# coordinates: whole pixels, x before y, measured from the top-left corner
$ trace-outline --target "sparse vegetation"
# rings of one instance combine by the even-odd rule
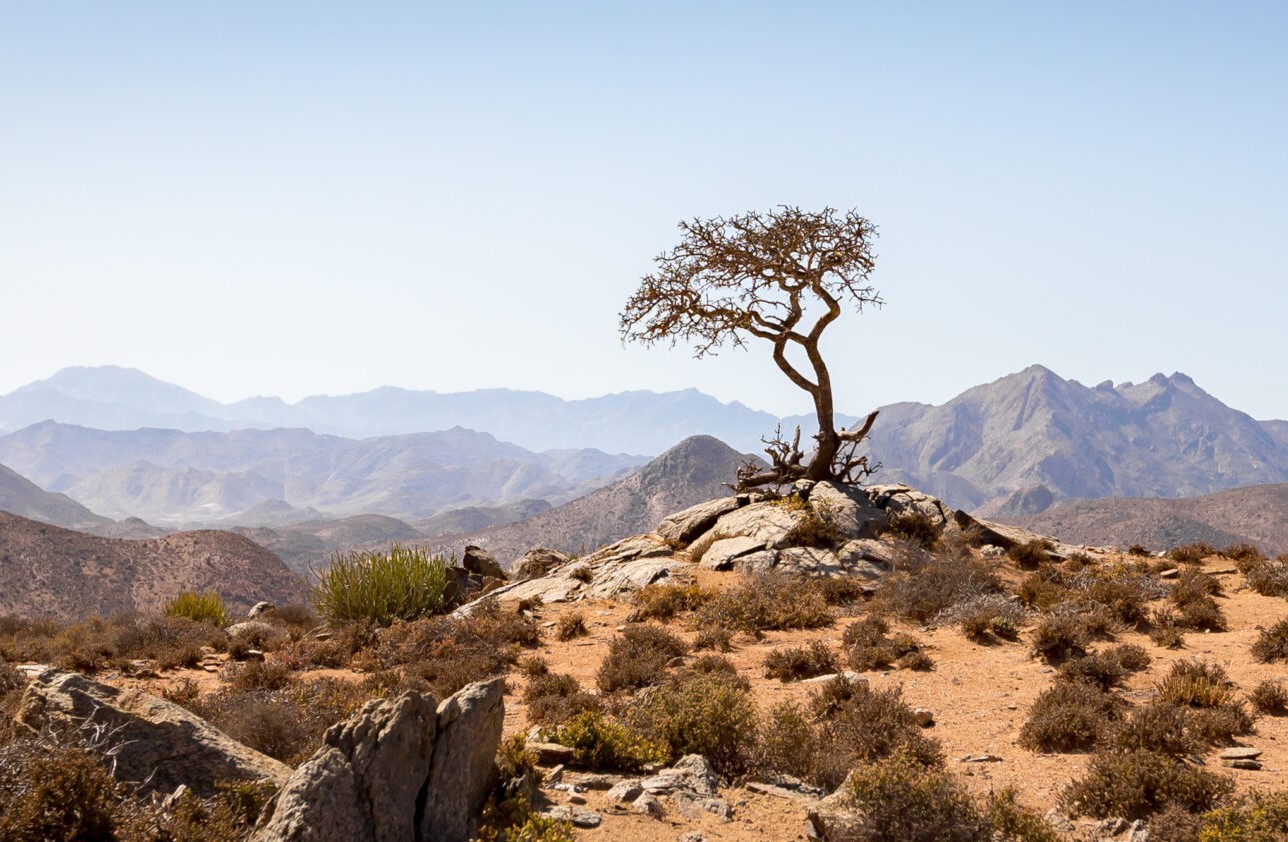
[[[1020,745],[1032,751],[1063,752],[1086,750],[1096,745],[1103,739],[1112,723],[1121,719],[1124,705],[1122,701],[1094,685],[1083,681],[1060,681],[1040,694],[1032,705],[1020,735]]]
[[[555,626],[555,635],[557,640],[566,641],[589,634],[581,611],[573,611],[559,617]]]
[[[1259,632],[1258,639],[1251,645],[1251,653],[1256,660],[1267,663],[1288,660],[1288,619],[1278,621],[1272,626]]]
[[[631,707],[629,722],[652,740],[669,747],[669,759],[673,761],[686,754],[702,754],[720,773],[732,776],[745,771],[753,760],[757,739],[757,713],[747,680],[737,675],[730,663],[726,669],[682,671],[644,695]]]
[[[1050,542],[1044,539],[1035,539],[1024,543],[1012,545],[1007,551],[1007,556],[1012,560],[1022,569],[1034,569],[1051,560],[1050,551],[1051,547]]]
[[[896,562],[894,572],[886,578],[878,598],[880,605],[892,615],[910,622],[928,623],[954,607],[983,595],[999,593],[1003,590],[1000,579],[986,565],[967,556],[930,553],[915,545],[905,545]]]
[[[932,549],[940,539],[940,530],[932,519],[924,513],[909,510],[888,518],[886,532],[891,537],[915,544],[927,550]]]
[[[1262,714],[1271,715],[1281,715],[1288,711],[1288,692],[1280,681],[1273,680],[1263,680],[1249,694],[1249,700],[1255,710]]]
[[[1199,564],[1207,558],[1218,554],[1213,546],[1204,542],[1195,543],[1177,546],[1168,551],[1167,557],[1176,562],[1184,564]]]
[[[636,688],[660,682],[670,661],[687,653],[688,647],[681,639],[659,626],[641,624],[629,626],[611,642],[609,649],[597,672],[597,684],[602,691],[607,692]]]
[[[553,735],[555,741],[575,750],[572,766],[591,770],[613,770],[625,772],[634,772],[649,764],[664,762],[668,754],[666,746],[647,738],[633,729],[596,711],[588,710],[577,715],[556,729]]]
[[[575,679],[568,675],[547,673],[530,676],[523,695],[529,721],[542,726],[558,726],[586,711],[602,711],[603,706],[599,698],[584,692]]]
[[[821,641],[812,641],[809,645],[775,649],[766,656],[764,664],[766,677],[775,678],[783,682],[795,681],[820,675],[837,672],[836,657],[828,646]]]
[[[754,633],[771,630],[808,629],[832,625],[834,618],[824,596],[811,580],[779,573],[764,573],[747,578],[734,588],[721,592],[698,611],[697,622],[700,627],[721,627],[732,630]]]
[[[1232,792],[1235,786],[1230,778],[1166,755],[1146,750],[1135,749],[1124,751],[1103,751],[1094,755],[1087,773],[1082,779],[1071,784],[1062,796],[1063,803],[1074,815],[1088,815],[1100,818],[1115,816],[1131,820],[1145,818],[1170,806],[1174,806],[1192,813],[1200,813],[1211,809]]]
[[[339,625],[356,621],[367,621],[386,627],[399,620],[408,621],[420,619],[442,611],[451,597],[445,561],[421,548],[406,548],[395,544],[386,552],[355,551],[334,556],[326,570],[314,574],[314,600],[317,611],[328,624]]]
[[[636,591],[633,599],[636,606],[629,619],[633,622],[640,622],[651,619],[667,621],[682,613],[686,613],[698,610],[715,597],[715,593],[701,587],[695,583],[664,583],[648,585]]]
[[[1035,655],[1052,664],[1058,664],[1069,658],[1083,655],[1090,638],[1084,620],[1076,615],[1068,613],[1047,614],[1031,632],[1032,651]]]

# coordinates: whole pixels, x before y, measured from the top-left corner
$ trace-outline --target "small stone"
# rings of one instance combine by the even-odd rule
[[[913,712],[914,720],[919,727],[926,728],[930,727],[934,725],[934,713],[928,709],[922,708],[916,708]]]
[[[635,780],[627,780],[619,783],[608,790],[606,797],[611,801],[622,803],[634,803],[641,795],[644,791],[639,782]]]
[[[1238,758],[1240,759],[1230,759],[1222,760],[1222,766],[1233,769],[1256,771],[1261,770],[1262,764],[1257,760]]]
[[[1179,577],[1179,568],[1170,568],[1159,572],[1158,576],[1162,579],[1174,579]]]
[[[576,805],[584,805],[588,803],[585,796],[577,794],[571,794],[568,799],[569,803]]]
[[[620,780],[614,776],[599,774],[583,774],[577,778],[576,783],[587,789],[596,790],[609,790]]]
[[[1254,760],[1261,756],[1263,752],[1259,749],[1248,747],[1233,747],[1222,750],[1218,756],[1221,759],[1245,759]]]
[[[543,742],[528,742],[526,747],[537,754],[537,764],[550,766],[566,764],[571,761],[575,753],[574,749],[557,743]]]
[[[1103,836],[1115,836],[1125,830],[1129,827],[1128,823],[1120,817],[1111,817],[1100,821],[1096,826],[1097,832]]]
[[[560,783],[562,779],[565,768],[563,763],[555,766],[545,773],[543,777],[545,783],[552,785]]]
[[[592,829],[597,827],[602,823],[602,818],[598,813],[575,806],[555,806],[546,811],[543,815],[556,820],[569,822],[575,827],[586,829]]]
[[[1002,762],[1002,758],[998,756],[990,754],[979,754],[975,755],[968,755],[961,758],[959,762],[966,763],[986,763]]]
[[[664,809],[659,799],[650,793],[645,792],[632,802],[632,810],[637,813],[648,815],[656,819],[661,819],[664,815]]]
[[[1063,833],[1069,833],[1075,831],[1075,826],[1071,820],[1053,807],[1046,813],[1044,821],[1054,830]]]

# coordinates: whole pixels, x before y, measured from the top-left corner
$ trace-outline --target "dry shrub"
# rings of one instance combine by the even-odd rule
[[[1129,546],[1126,552],[1130,555],[1138,557],[1148,557],[1153,555],[1152,551],[1142,545],[1137,543]]]
[[[221,628],[229,625],[231,620],[220,594],[214,591],[199,594],[188,590],[180,593],[166,604],[162,613],[168,617],[181,617],[198,622],[205,622]]]
[[[1024,543],[1012,545],[1007,551],[1007,556],[1012,560],[1022,569],[1034,569],[1051,560],[1051,543],[1044,539],[1034,539]]]
[[[291,672],[285,663],[278,661],[249,661],[244,663],[230,665],[227,671],[227,679],[232,689],[236,691],[261,690],[278,690],[286,688],[292,681]]]
[[[966,637],[973,642],[988,645],[996,643],[1000,640],[1013,641],[1018,638],[1020,626],[1026,621],[1026,613],[1023,607],[1004,594],[987,594],[969,600],[936,617],[936,623],[957,623]]]
[[[1142,648],[1133,644],[1122,644],[1100,652],[1070,659],[1060,665],[1057,675],[1060,680],[1073,681],[1085,681],[1105,691],[1120,684],[1129,673],[1140,671],[1148,667],[1152,659]]]
[[[277,650],[277,656],[293,670],[301,670],[315,668],[342,668],[348,666],[355,657],[367,650],[378,648],[380,637],[376,625],[365,622],[355,622],[320,632],[323,637],[305,636],[294,639]]]
[[[1170,598],[1179,611],[1178,625],[1187,628],[1223,631],[1226,627],[1225,617],[1213,597],[1221,593],[1221,588],[1215,578],[1194,568],[1188,568],[1181,572],[1171,591]]]
[[[1020,734],[1020,745],[1032,751],[1053,752],[1069,752],[1089,749],[1099,743],[1104,737],[1110,725],[1121,718],[1124,704],[1121,700],[1089,683],[1078,681],[1061,681],[1039,694],[1032,705]]]
[[[1256,660],[1265,663],[1288,660],[1288,618],[1278,622],[1269,628],[1260,631],[1257,639],[1251,646],[1251,653]]]
[[[10,660],[49,663],[64,669],[87,672],[110,668],[129,671],[134,660],[151,660],[164,667],[188,665],[201,658],[201,648],[207,646],[220,652],[227,649],[227,633],[209,623],[196,621],[183,617],[156,617],[130,612],[106,620],[95,617],[81,622],[63,625],[48,621],[29,621],[7,618],[0,622],[0,657]]]
[[[1084,619],[1069,613],[1047,614],[1031,632],[1032,652],[1050,664],[1058,664],[1067,659],[1085,654],[1085,647],[1090,639]]]
[[[769,711],[762,729],[756,762],[757,770],[770,775],[787,775],[802,779],[810,778],[817,765],[817,742],[812,723],[797,704],[789,702],[780,702]]]
[[[878,691],[871,691],[866,684],[838,678],[826,683],[822,689],[812,695],[809,706],[815,721],[814,763],[808,779],[831,792],[843,782],[848,771],[859,764],[889,757],[901,749],[923,767],[932,767],[942,762],[942,750],[936,741],[926,736],[916,722],[910,707],[903,701],[899,687]]]
[[[921,512],[909,510],[888,518],[885,532],[888,536],[915,544],[928,550],[934,547],[940,538],[941,530],[931,517]]]
[[[632,622],[641,622],[648,619],[669,620],[679,614],[697,610],[716,596],[714,591],[700,587],[697,583],[665,583],[648,585],[636,591],[633,598],[635,607],[628,619]]]
[[[850,606],[869,598],[872,594],[871,587],[865,580],[856,577],[843,575],[841,576],[825,576],[817,578],[814,583],[822,595],[825,602],[832,606]]]
[[[1247,565],[1239,565],[1246,576],[1248,585],[1254,592],[1266,596],[1281,597],[1288,596],[1288,566],[1281,558],[1273,561],[1257,561]]]
[[[1179,619],[1174,611],[1169,608],[1155,609],[1152,615],[1149,636],[1152,642],[1163,648],[1176,649],[1182,648],[1184,643],[1184,637],[1179,624]]]
[[[610,643],[609,651],[601,663],[596,676],[598,687],[605,692],[638,688],[661,681],[668,663],[673,659],[684,655],[689,650],[683,640],[659,626],[641,624],[629,626]]]
[[[892,840],[951,842],[975,842],[992,838],[990,823],[958,780],[941,768],[927,768],[914,757],[901,751],[890,756],[857,767],[848,780],[847,793],[856,810],[863,818],[858,833],[850,837],[857,842],[885,842]]]
[[[555,635],[557,640],[564,641],[587,635],[588,631],[583,614],[579,611],[575,611],[560,616],[555,625]]]
[[[1142,625],[1147,617],[1147,602],[1163,595],[1163,589],[1155,579],[1147,573],[1137,572],[1125,567],[1115,566],[1105,569],[1087,570],[1073,577],[1072,586],[1078,594],[1077,603],[1084,608],[1102,607],[1115,623],[1131,627]]]
[[[1161,700],[1155,700],[1148,704],[1134,709],[1127,718],[1114,725],[1109,732],[1109,746],[1120,751],[1148,751],[1182,759],[1198,751],[1199,743],[1191,731],[1191,723],[1186,711]]]
[[[718,652],[728,652],[732,651],[733,632],[724,626],[703,627],[695,636],[694,645],[694,650],[712,650]]]
[[[122,824],[121,803],[125,793],[114,781],[101,759],[81,746],[22,741],[0,748],[0,829],[0,838],[10,842],[47,842],[51,840],[114,840]]]
[[[1288,711],[1288,692],[1278,680],[1262,680],[1249,694],[1249,700],[1255,710],[1262,714],[1275,715],[1280,715]]]
[[[1175,547],[1168,551],[1167,557],[1176,562],[1186,564],[1198,564],[1208,557],[1217,555],[1216,548],[1204,542],[1199,542]]]
[[[846,536],[838,526],[834,513],[828,508],[805,503],[801,517],[783,538],[786,544],[792,546],[830,548],[844,541]]]
[[[721,671],[682,671],[642,696],[631,706],[628,721],[650,739],[668,746],[672,762],[687,754],[702,754],[719,773],[731,776],[744,772],[751,764],[757,746],[757,712],[747,679]]]
[[[810,629],[832,625],[834,618],[822,593],[813,580],[772,572],[759,574],[745,579],[732,589],[721,592],[698,611],[697,622],[700,627],[721,626],[728,629],[753,633],[770,630]]]
[[[764,664],[766,677],[778,679],[784,683],[837,672],[836,657],[823,641],[813,641],[806,646],[775,649],[766,656]]]
[[[323,735],[330,726],[351,716],[368,698],[384,694],[374,684],[360,684],[334,679],[317,679],[307,682],[295,682],[281,689],[252,689],[240,691],[230,687],[189,703],[188,707],[236,740],[292,766],[304,761],[321,746]]]
[[[1281,842],[1288,837],[1288,791],[1280,790],[1275,792],[1253,792],[1239,800],[1205,814],[1195,820],[1197,828],[1191,838],[1197,842]],[[1177,835],[1165,835],[1165,831],[1159,831],[1157,837],[1168,841],[1187,842],[1191,840]],[[1151,822],[1151,838],[1154,838],[1156,824]]]
[[[933,554],[911,545],[905,545],[896,557],[893,571],[886,579],[878,596],[879,603],[893,615],[910,622],[927,623],[958,605],[983,595],[1002,593],[1002,583],[995,573],[985,564],[968,556]]]
[[[316,627],[320,621],[318,616],[310,606],[300,603],[288,603],[277,607],[264,619],[271,624],[299,630],[303,632]]]
[[[1020,583],[1016,591],[1023,604],[1031,609],[1048,611],[1074,599],[1073,591],[1066,585],[1066,575],[1058,568],[1053,565],[1042,565],[1035,571],[1027,575]]]
[[[1237,543],[1220,550],[1219,555],[1240,564],[1264,561],[1266,557],[1257,546],[1247,543]]]
[[[436,617],[396,624],[381,632],[377,643],[372,649],[360,654],[366,666],[379,669],[405,668],[409,675],[424,683],[440,698],[450,695],[468,684],[507,672],[518,659],[522,648],[536,645],[540,640],[537,624],[533,619],[495,601],[487,601],[477,606],[470,615],[457,619]]]
[[[546,673],[530,678],[523,694],[529,721],[542,726],[558,726],[586,711],[602,711],[602,705],[599,699],[583,691],[576,680],[568,675]]]
[[[1233,792],[1234,784],[1231,779],[1173,757],[1146,750],[1102,751],[1094,755],[1086,775],[1069,786],[1061,796],[1062,804],[1075,815],[1088,815],[1100,818],[1115,816],[1130,820],[1146,818],[1170,806],[1175,806],[1193,813],[1209,810]]]

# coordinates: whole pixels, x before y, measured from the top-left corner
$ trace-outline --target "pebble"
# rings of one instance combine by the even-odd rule
[[[1222,761],[1222,766],[1232,769],[1258,771],[1262,769],[1262,765],[1259,761],[1250,759],[1227,759]]]
[[[959,762],[967,763],[1002,762],[1002,758],[998,756],[990,754],[979,754],[977,755],[968,755],[961,758]]]
[[[1259,749],[1248,747],[1234,747],[1222,750],[1218,756],[1221,759],[1245,759],[1254,760],[1258,758],[1263,752]]]

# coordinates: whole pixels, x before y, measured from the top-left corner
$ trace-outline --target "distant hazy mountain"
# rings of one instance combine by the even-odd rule
[[[0,461],[46,488],[63,491],[86,506],[114,518],[138,516],[156,525],[226,524],[233,515],[242,524],[282,523],[296,518],[285,516],[280,504],[337,517],[368,513],[415,519],[470,505],[495,506],[533,497],[562,502],[618,478],[647,460],[641,457],[586,450],[535,453],[484,434],[458,428],[441,432],[354,440],[297,429],[191,433],[168,430],[103,431],[45,421],[0,438]]]
[[[95,437],[47,457],[29,429],[0,440],[0,460],[52,491],[63,491],[104,514],[120,516],[139,493],[120,490],[131,483],[169,488],[195,510],[228,511],[253,499],[278,499],[336,515],[370,511],[416,520],[450,508],[499,506],[528,496],[561,503],[575,493],[546,473],[591,483],[606,472],[594,450],[559,456],[563,448],[595,448],[606,452],[657,453],[690,435],[709,434],[740,450],[755,452],[780,420],[737,403],[726,404],[693,390],[667,393],[629,392],[570,402],[537,392],[490,390],[450,394],[383,388],[357,395],[308,398],[295,404],[262,397],[225,406],[130,369],[71,369],[0,398],[0,427],[76,412],[105,428],[150,414],[156,424],[190,428],[192,419],[212,430],[235,425],[298,428],[224,434],[194,433],[164,459],[154,454],[179,433],[140,429],[128,444],[116,439],[110,465],[99,457],[104,444]],[[1210,396],[1184,374],[1158,375],[1143,383],[1088,387],[1034,366],[965,392],[940,406],[905,402],[883,407],[871,437],[870,453],[885,466],[878,479],[907,481],[966,509],[1031,511],[1038,503],[1107,496],[1193,496],[1241,486],[1288,481],[1288,421],[1257,421]],[[394,452],[414,445],[408,434],[459,427],[491,433],[495,447],[516,447],[511,465],[485,469],[479,461],[460,463],[474,480],[428,469],[442,462]],[[375,437],[360,444],[381,451],[397,478],[368,485],[364,460],[351,461],[326,432]],[[302,493],[284,483],[282,465],[226,455],[248,441],[275,441],[293,453],[291,471],[309,476]],[[813,432],[811,418],[786,418],[785,431],[800,423],[806,436]],[[1027,495],[1010,510],[1007,499],[1018,491]],[[545,451],[535,464],[523,447]],[[16,435],[32,441],[25,445],[8,442]],[[839,416],[839,423],[853,424],[855,416]],[[181,471],[212,471],[218,478]],[[205,459],[206,449],[226,456]],[[111,467],[117,474],[93,479]]]
[[[495,389],[447,394],[388,387],[346,396],[314,396],[290,405],[276,397],[259,397],[224,405],[132,369],[108,366],[69,368],[0,397],[0,431],[14,431],[47,420],[106,430],[130,430],[149,427],[197,432],[257,428],[300,428],[352,438],[402,435],[461,427],[482,431],[534,451],[590,448],[616,452],[656,454],[693,434],[710,434],[748,449],[758,449],[761,436],[771,433],[778,419],[735,402],[726,404],[693,389],[664,393],[634,391],[569,402],[542,392]],[[786,419],[788,428],[801,419]]]
[[[1111,498],[1067,504],[1038,514],[1005,518],[1009,522],[1077,544],[1129,546],[1139,544],[1153,550],[1164,550],[1178,545],[1204,541],[1220,549],[1235,543],[1252,543],[1269,555],[1288,553],[1288,483],[1241,488],[1189,499]]]
[[[34,483],[0,463],[0,510],[24,517],[64,527],[82,529],[111,524],[111,519],[96,514],[64,494],[51,493],[42,489]]]
[[[663,517],[680,509],[732,493],[722,484],[732,479],[738,467],[752,456],[741,454],[711,436],[701,436],[688,438],[626,478],[565,504],[522,521],[439,542],[438,549],[459,553],[467,543],[482,546],[507,567],[531,547],[547,547],[571,553],[589,551],[624,537],[652,530]]]
[[[179,533],[144,541],[129,541],[93,536],[0,512],[0,615],[81,619],[92,615],[107,616],[131,610],[158,611],[180,591],[218,591],[232,610],[242,613],[261,598],[280,603],[305,601],[308,597],[307,584],[270,552],[245,538],[225,532],[208,531]]]
[[[1039,365],[972,389],[942,405],[898,404],[883,408],[871,439],[871,451],[884,465],[882,480],[899,479],[945,498],[964,509],[1041,485],[1051,492],[1051,500],[1113,496],[1189,497],[1241,486],[1288,481],[1288,449],[1277,438],[1283,422],[1261,423],[1208,395],[1184,374],[1157,375],[1142,384],[1101,384],[1092,388],[1061,378]]]

